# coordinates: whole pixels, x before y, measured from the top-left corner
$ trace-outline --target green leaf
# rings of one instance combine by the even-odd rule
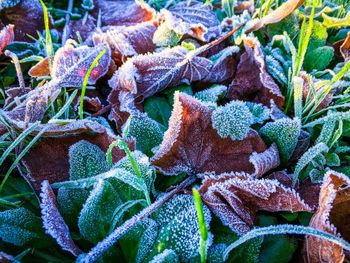
[[[326,161],[326,165],[329,166],[340,166],[341,161],[339,157],[336,153],[328,153],[326,154],[325,155]]]
[[[334,48],[329,46],[323,46],[315,49],[307,53],[304,60],[304,67],[306,71],[310,72],[314,70],[320,71],[326,69],[332,60],[334,56]]]
[[[25,208],[21,207],[21,208],[7,210],[0,213],[0,239],[6,242],[13,244],[17,246],[28,246],[38,248],[45,247],[49,246],[53,244],[52,240],[46,235],[43,229],[41,219]]]
[[[84,140],[82,140],[72,145],[69,149],[70,178],[71,180],[75,180],[83,178],[87,178],[108,171],[109,167],[106,160],[104,152],[96,145]]]
[[[262,244],[260,252],[259,261],[261,263],[287,263],[291,261],[293,257],[293,255],[297,248],[297,243],[295,238],[284,235],[279,236],[270,236],[264,237],[264,241]]]
[[[168,121],[170,117],[172,109],[172,108],[166,99],[161,97],[157,97],[153,96],[154,97],[151,97],[146,100],[145,101],[143,105],[144,106],[144,110],[150,118],[151,118],[161,124],[165,127],[167,128],[168,126]]]
[[[109,233],[113,219],[113,213],[116,207],[122,203],[117,193],[112,186],[108,181],[99,180],[97,184],[90,194],[84,205],[78,220],[78,224],[81,235],[86,239],[95,244],[103,239]]]
[[[348,12],[345,17],[339,18],[329,16],[324,13],[322,14],[323,20],[323,25],[328,28],[339,27],[346,27],[350,26],[350,13]]]
[[[174,95],[176,91],[183,93],[185,93],[192,96],[193,94],[193,93],[192,89],[190,85],[182,84],[184,85],[179,85],[172,88],[169,88],[164,91],[164,92],[168,98],[169,104],[172,105],[174,104]]]
[[[259,261],[260,250],[262,243],[264,239],[260,237],[258,237],[245,243],[230,254],[230,261],[232,262],[253,263],[258,263]],[[222,258],[223,256],[224,258],[224,252],[223,254]]]
[[[200,238],[201,238],[198,222],[196,208],[191,195],[176,195],[161,207],[154,216],[155,221],[157,222],[160,228],[158,237],[152,252],[151,256],[162,252],[166,249],[173,249],[178,256],[181,262],[187,261],[194,257],[199,255]],[[211,218],[209,210],[205,205],[203,208],[204,216],[207,228],[209,229]],[[210,237],[207,246],[210,246]]]
[[[129,129],[128,137],[134,137],[136,140],[136,148],[149,156],[153,155],[152,154],[152,148],[159,145],[162,142],[164,130],[161,128],[160,124],[155,121],[147,116],[147,114],[140,114],[136,116],[131,116],[131,119]]]
[[[301,129],[301,123],[299,118],[290,119],[288,118],[283,118],[273,122],[268,123],[260,129],[260,134],[265,138],[272,142],[276,143],[282,160],[284,162],[288,161],[292,154],[297,144]]]
[[[271,24],[267,26],[267,29],[270,36],[281,35],[285,32],[289,35],[291,39],[295,38],[299,32],[299,25],[298,27],[299,22],[299,18],[297,14],[296,13],[292,13],[292,14],[283,19],[278,23]]]
[[[177,33],[173,30],[168,27],[167,23],[162,23],[157,29],[153,36],[153,43],[158,47],[172,47],[176,46],[181,39],[182,37],[183,36]]]
[[[213,85],[213,86],[207,89],[195,93],[194,97],[195,97],[201,101],[204,102],[210,102],[215,103],[226,95],[227,87],[223,85]]]
[[[269,116],[270,110],[265,106],[259,103],[249,102],[245,102],[246,105],[249,109],[253,116],[253,121],[254,125],[256,123],[261,124],[263,123],[271,117]]]
[[[163,252],[153,257],[153,259],[148,263],[174,263],[179,262],[177,254],[172,250],[170,249],[165,249]]]

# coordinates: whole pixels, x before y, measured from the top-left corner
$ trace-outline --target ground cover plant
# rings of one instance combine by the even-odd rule
[[[45,1],[39,0],[0,0],[0,262],[291,262],[349,262],[350,255],[350,4],[345,0],[260,0],[256,1],[218,0],[114,0]]]

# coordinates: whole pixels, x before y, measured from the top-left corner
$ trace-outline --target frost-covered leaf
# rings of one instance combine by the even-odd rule
[[[270,122],[261,128],[259,132],[265,138],[272,142],[276,143],[283,162],[287,162],[290,158],[297,144],[301,129],[301,123],[299,118],[291,119],[287,118],[283,118],[274,122]]]
[[[85,140],[82,140],[72,145],[69,149],[69,163],[70,167],[69,170],[70,176],[70,180],[75,180],[90,177],[107,171],[109,167],[106,160],[105,153],[96,145],[89,142]]]
[[[349,218],[350,214],[348,209],[350,204],[350,181],[348,177],[343,174],[337,173],[333,171],[330,171],[325,174],[322,185],[319,200],[319,208],[313,216],[310,222],[310,226],[334,235],[339,235],[346,240],[350,240],[350,231]],[[332,242],[312,236],[307,236],[305,245],[308,262],[343,262],[345,256],[342,247]]]
[[[258,30],[264,26],[266,25],[278,23],[279,22],[288,16],[295,10],[301,6],[304,2],[304,0],[289,0],[280,5],[279,7],[268,14],[264,16],[260,19],[256,19],[252,21],[251,26],[248,31],[254,31]]]
[[[33,185],[34,189],[39,190],[41,182],[44,180],[48,180],[52,183],[68,180],[69,176],[69,150],[70,146],[82,140],[86,140],[93,144],[97,145],[103,151],[107,151],[108,147],[117,137],[109,131],[109,130],[97,122],[89,120],[75,120],[74,122],[70,122],[67,124],[44,124],[39,126],[35,132],[35,133],[39,132],[43,129],[48,129],[43,133],[41,141],[34,145],[24,157],[23,162],[28,172],[24,174],[28,181]],[[115,162],[122,158],[126,154],[121,150],[115,147],[112,152],[113,160]],[[129,147],[133,148],[131,143]]]
[[[250,130],[250,126],[253,122],[253,116],[250,111],[248,107],[246,106],[244,102],[238,101],[233,101],[223,106],[218,108],[213,111],[211,118],[213,128],[216,129],[217,133],[223,138],[229,137],[233,140],[243,140],[247,135]]]
[[[253,174],[255,170],[253,164],[248,161],[253,152],[261,153],[266,150],[266,146],[262,140],[254,130],[249,130],[246,139],[233,141],[231,138],[222,138],[212,126],[212,110],[191,96],[176,92],[173,112],[169,122],[169,128],[164,135],[162,144],[151,160],[152,164],[165,174],[174,175],[180,172],[195,173],[215,172],[219,174],[224,172],[243,171]]]
[[[16,5],[21,1],[19,0],[1,0],[0,3],[0,10],[15,6]]]
[[[5,242],[13,244],[17,246],[25,246],[29,245],[33,247],[44,247],[54,244],[43,231],[41,219],[25,208],[21,207],[22,208],[11,209],[0,212],[0,239]]]
[[[289,211],[293,212],[302,211],[311,211],[311,209],[299,196],[294,189],[285,187],[276,180],[264,179],[255,179],[250,176],[244,175],[239,176],[231,176],[221,177],[218,179],[208,178],[204,180],[202,185],[199,190],[204,201],[215,214],[220,218],[224,225],[228,226],[234,231],[239,234],[247,233],[253,226],[256,212],[260,210],[273,212],[282,211]]]
[[[212,102],[216,103],[217,101],[225,96],[227,89],[227,87],[223,85],[213,85],[213,86],[207,89],[195,93],[194,97],[203,102]]]
[[[114,210],[122,203],[117,192],[116,192],[112,186],[108,181],[100,179],[97,184],[91,192],[82,209],[78,220],[78,224],[81,235],[86,239],[95,244],[103,239],[106,235],[112,231],[111,226],[112,226]]]
[[[144,262],[144,259],[148,256],[157,237],[158,233],[158,226],[156,222],[152,219],[146,218],[148,219],[143,220],[139,223],[126,234],[120,241],[121,246],[124,250],[127,257],[128,262],[132,262],[139,263]]]
[[[0,252],[0,262],[5,263],[19,263],[19,261],[15,259],[12,255],[7,254],[1,251]]]
[[[166,22],[163,22],[157,29],[155,32],[152,40],[154,44],[158,47],[173,47],[177,45],[181,39],[182,35],[177,33],[172,29],[168,26]]]
[[[143,22],[149,21],[155,18],[155,10],[152,8],[145,2],[130,0],[119,1],[109,0],[95,0],[95,7],[93,11],[93,15],[97,18],[100,11],[101,15],[101,22],[102,26],[122,26],[120,25],[128,26],[137,24]]]
[[[347,13],[346,16],[339,18],[330,16],[324,13],[322,13],[323,23],[322,23],[326,28],[341,27],[348,27],[350,24],[350,13]]]
[[[2,54],[5,47],[13,42],[14,38],[14,27],[13,25],[10,25],[3,27],[0,32],[0,55]]]
[[[249,109],[253,116],[253,121],[254,125],[256,123],[261,124],[263,123],[270,118],[270,110],[265,106],[259,103],[247,102],[245,104]]]
[[[220,23],[215,13],[211,10],[210,6],[199,2],[194,0],[191,0],[187,2],[180,2],[176,4],[168,9],[162,9],[160,13],[161,18],[169,29],[173,30],[176,34],[188,36],[192,37],[205,42],[220,35]]]
[[[279,152],[277,147],[275,143],[273,143],[268,149],[261,153],[257,153],[255,152],[250,156],[249,160],[253,165],[255,170],[254,172],[254,176],[259,177],[260,177],[270,170],[279,166],[280,165],[280,161]]]
[[[47,233],[52,236],[61,247],[64,250],[68,251],[74,255],[74,256],[78,256],[81,252],[78,246],[75,244],[70,235],[69,229],[61,215],[58,210],[56,197],[52,189],[47,180],[42,182],[42,191],[40,195],[41,199],[41,204],[40,204],[43,223],[43,226]]]
[[[349,31],[346,37],[341,43],[341,45],[339,49],[341,54],[345,61],[348,61],[350,57],[350,34]]]
[[[270,100],[274,101],[279,108],[283,107],[285,99],[276,83],[266,70],[266,65],[259,41],[255,38],[247,38],[244,39],[245,52],[241,56],[235,77],[229,87],[227,96],[231,99],[237,99],[261,103],[267,106],[270,106]]]
[[[5,23],[14,25],[15,41],[27,41],[32,42],[33,40],[29,37],[27,35],[37,38],[37,32],[43,31],[44,27],[43,9],[39,1],[40,0],[27,1],[21,0],[17,5],[1,10],[0,19]],[[51,19],[49,19],[50,23],[51,25]],[[9,0],[5,2],[10,2]]]
[[[178,256],[181,262],[185,262],[198,255],[199,254],[200,234],[197,216],[197,212],[192,195],[176,195],[169,201],[162,206],[156,213],[153,218],[159,224],[159,233],[152,253],[160,253],[167,249],[173,249]],[[203,206],[204,217],[207,228],[210,228],[211,215],[209,209],[205,206]],[[209,236],[208,246],[210,246],[211,241]]]
[[[177,254],[173,251],[175,250],[167,249],[165,249],[164,251],[157,255],[153,257],[153,259],[148,263],[172,263],[180,261],[178,259],[178,258]]]
[[[137,149],[148,155],[152,155],[152,148],[156,147],[162,142],[163,134],[163,130],[160,124],[155,121],[147,116],[147,114],[141,113],[130,116],[131,119],[128,130],[129,128],[128,137],[135,138],[136,142],[136,149]]]
[[[107,44],[111,48],[112,54],[112,58],[117,65],[121,65],[128,58],[140,54],[144,54],[148,52],[152,52],[155,50],[155,46],[152,41],[154,33],[156,30],[156,25],[152,22],[146,22],[131,26],[122,26],[108,27],[106,31],[101,33],[96,32],[92,36],[93,42],[95,45],[103,43]]]

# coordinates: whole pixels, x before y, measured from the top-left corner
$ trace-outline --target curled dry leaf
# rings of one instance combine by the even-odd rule
[[[13,42],[14,38],[14,27],[13,25],[10,25],[3,27],[0,32],[0,55],[2,54],[5,47]]]
[[[345,61],[348,61],[350,57],[350,32],[348,32],[347,36],[342,43],[340,47],[340,52],[343,57]]]
[[[116,138],[116,136],[103,126],[95,121],[83,120],[76,120],[64,125],[56,124],[50,124],[40,125],[33,133],[35,134],[39,132],[44,128],[47,129],[41,137],[41,141],[34,146],[23,158],[23,163],[29,173],[23,175],[36,191],[38,191],[43,180],[47,180],[51,183],[69,180],[69,167],[68,152],[70,146],[81,140],[86,140],[96,145],[106,152],[109,146]],[[125,156],[124,152],[118,148],[114,148],[112,152],[113,161],[115,162]],[[129,142],[130,149],[134,149],[133,142]],[[20,129],[24,127],[16,127]]]
[[[172,7],[168,9],[162,9],[160,13],[160,21],[162,21],[166,24],[168,28],[176,32],[177,34],[192,37],[202,41],[207,42],[211,39],[219,36],[221,32],[219,27],[220,23],[216,15],[211,9],[209,5],[206,5],[197,1],[193,1],[180,2],[176,4]]]
[[[93,10],[93,14],[96,19],[99,15],[99,11],[101,18],[101,26],[114,26],[127,25],[125,26],[134,25],[143,22],[149,21],[154,19],[156,14],[155,10],[143,1],[125,0],[118,1],[108,0],[94,0],[95,9]]]
[[[276,83],[266,69],[264,58],[259,41],[255,38],[247,37],[244,41],[245,52],[241,56],[240,61],[238,65],[236,74],[234,79],[230,85],[227,96],[231,99],[237,99],[261,103],[267,106],[270,106],[270,100],[273,100],[278,107],[282,108],[285,102],[285,99]]]
[[[94,47],[82,46],[75,48],[72,43],[68,43],[56,52],[54,59],[54,65],[51,72],[52,80],[40,87],[38,87],[27,94],[27,98],[21,103],[6,113],[7,117],[15,121],[24,121],[27,110],[27,104],[34,105],[40,101],[54,101],[59,93],[62,87],[81,87],[87,71],[95,59],[104,49],[108,51],[100,58],[99,63],[93,69],[88,80],[88,84],[92,85],[95,84],[98,79],[107,73],[111,58],[110,50],[108,46],[101,44]],[[46,110],[43,103],[41,108],[36,106],[36,115],[31,114],[30,122],[34,122],[40,120]]]
[[[350,178],[342,174],[333,171],[329,171],[325,174],[321,189],[319,199],[319,208],[313,216],[310,222],[310,226],[334,235],[339,235],[343,238],[348,241],[350,240],[350,225],[349,221],[350,213],[349,206],[350,208]],[[312,236],[307,236],[305,244],[306,251],[306,255],[308,262],[331,262],[329,263],[343,262],[345,257],[342,247],[332,242]]]
[[[217,174],[236,171],[239,172],[243,171],[252,174],[256,172],[260,175],[270,168],[278,163],[274,158],[278,158],[278,153],[276,153],[274,147],[268,150],[264,142],[254,130],[250,129],[246,137],[242,140],[233,140],[230,138],[223,138],[218,135],[217,130],[213,128],[211,118],[212,110],[193,97],[182,93],[176,93],[174,100],[174,108],[169,123],[169,128],[164,135],[163,140],[158,150],[151,160],[152,164],[165,174],[172,175],[182,172],[192,173],[196,174],[213,172]],[[267,160],[271,160],[270,164]]]
[[[117,65],[120,65],[124,63],[128,57],[131,57],[140,54],[144,54],[148,52],[152,52],[155,50],[155,46],[152,41],[154,33],[157,28],[155,22],[146,22],[131,26],[120,26],[108,27],[106,31],[101,33],[95,32],[92,37],[94,44],[105,43],[111,48],[112,52],[112,58]]]
[[[70,234],[69,229],[62,216],[58,210],[56,197],[48,181],[46,180],[42,182],[41,191],[40,198],[41,196],[41,205],[40,203],[42,217],[43,221],[43,226],[48,234],[52,236],[57,242],[63,250],[69,251],[71,253],[75,256],[77,256],[82,253],[78,246],[74,242]]]
[[[15,41],[34,41],[27,35],[30,35],[36,38],[37,36],[37,31],[41,32],[44,28],[43,10],[39,0],[33,0],[29,1],[21,0],[18,4],[12,7],[2,10],[0,15],[1,21],[5,24],[10,24],[14,25]],[[50,24],[53,24],[50,17]]]
[[[28,74],[32,77],[37,77],[48,76],[50,75],[49,64],[49,59],[47,58],[40,60],[37,64],[32,67],[31,68],[28,72]]]
[[[253,20],[252,25],[249,29],[249,32],[258,30],[266,25],[277,23],[288,16],[298,8],[304,3],[304,0],[289,0],[287,1],[281,5],[279,7],[260,19]]]
[[[247,175],[232,175],[224,177],[220,176],[220,179],[209,178],[205,179],[199,190],[203,200],[216,216],[218,216],[224,224],[228,226],[235,232],[240,235],[249,231],[253,227],[256,212],[261,210],[273,212],[282,211],[289,211],[293,212],[302,211],[311,211],[311,209],[292,188],[288,188],[284,186],[276,180],[262,179],[257,179]]]

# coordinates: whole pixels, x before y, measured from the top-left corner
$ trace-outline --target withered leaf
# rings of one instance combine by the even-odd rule
[[[142,1],[126,0],[117,1],[109,0],[94,0],[95,9],[93,10],[93,14],[97,19],[99,11],[101,14],[101,20],[102,26],[117,26],[124,25],[128,26],[143,22],[149,21],[154,19],[156,14],[155,10],[146,3]]]
[[[28,72],[28,74],[32,77],[36,77],[49,76],[50,74],[49,63],[49,59],[47,58],[40,60],[37,64],[32,67],[31,68]]]
[[[292,188],[288,188],[284,186],[276,180],[262,179],[257,179],[247,175],[230,175],[232,176],[220,177],[218,179],[210,178],[205,179],[199,190],[203,200],[214,213],[214,214],[220,218],[223,223],[231,228],[235,232],[240,235],[249,231],[254,226],[255,213],[260,210],[273,212],[282,211],[289,211],[293,212],[302,211],[311,211],[311,209]]]
[[[241,56],[240,61],[238,65],[236,74],[234,79],[229,87],[228,98],[233,99],[237,99],[261,103],[267,106],[270,106],[270,100],[273,100],[278,107],[282,108],[285,102],[285,99],[278,86],[269,74],[266,69],[264,58],[259,41],[255,38],[247,37],[244,41],[245,52]]]
[[[42,217],[43,221],[43,225],[47,233],[53,237],[61,247],[64,250],[68,251],[74,255],[74,256],[78,256],[81,252],[78,246],[76,245],[71,237],[68,226],[66,224],[62,216],[58,210],[56,197],[48,181],[46,180],[42,182],[41,191],[40,198],[41,196],[41,205],[40,203]]]
[[[267,149],[266,145],[256,132],[251,129],[243,140],[237,140],[235,141],[230,138],[223,138],[218,135],[217,130],[213,128],[211,118],[212,110],[193,97],[182,93],[176,93],[174,100],[174,108],[169,123],[169,128],[164,135],[163,140],[158,150],[151,160],[152,164],[165,174],[172,175],[182,172],[192,173],[197,174],[214,172],[218,174],[226,172],[241,171],[253,174],[256,167],[260,166],[258,163],[265,159],[261,154]],[[262,164],[258,174],[266,170]],[[252,164],[250,157],[254,160]]]
[[[64,125],[56,124],[50,124],[40,125],[34,132],[34,134],[40,132],[45,126],[47,130],[43,133],[41,141],[34,146],[23,158],[23,163],[27,170],[29,172],[23,175],[35,190],[39,190],[41,182],[48,179],[50,183],[64,181],[69,179],[69,167],[68,152],[70,146],[81,140],[85,140],[97,145],[105,152],[106,152],[109,146],[116,138],[110,131],[100,124],[94,121],[86,120],[76,120]],[[125,156],[124,152],[118,148],[114,148],[112,154],[114,162]],[[134,146],[131,141],[129,145],[132,150]]]
[[[1,21],[5,24],[14,24],[15,41],[33,41],[27,34],[37,38],[37,31],[41,32],[44,28],[43,10],[39,1],[35,0],[27,1],[21,0],[18,5],[2,10],[0,15]],[[50,16],[49,20],[50,24],[53,24]]]
[[[106,31],[101,33],[95,32],[92,36],[93,43],[96,45],[100,43],[105,43],[111,48],[112,52],[112,58],[117,65],[121,65],[122,63],[126,61],[127,57],[131,57],[140,54],[144,54],[148,52],[153,52],[155,49],[152,39],[157,27],[154,22],[146,22],[131,26],[120,26],[108,27]]]
[[[345,61],[348,61],[350,57],[350,33],[348,32],[347,36],[342,43],[340,47],[340,52],[343,57]]]
[[[10,25],[3,27],[0,32],[0,56],[2,53],[6,46],[13,42],[14,38],[14,27],[13,25]]]
[[[288,16],[289,15],[295,10],[301,6],[304,2],[304,0],[289,0],[287,1],[281,5],[279,7],[260,19],[253,20],[252,26],[248,30],[249,32],[258,30],[266,25],[277,23]]]
[[[328,171],[325,175],[322,184],[319,199],[319,207],[318,209],[311,219],[310,226],[334,235],[339,235],[343,238],[348,241],[350,240],[350,224],[349,220],[350,214],[350,179],[345,175],[332,171]],[[306,251],[306,255],[308,262],[343,262],[345,257],[342,247],[332,242],[312,236],[307,236],[305,244]]]
[[[101,44],[94,47],[82,46],[75,48],[72,43],[67,42],[65,46],[59,49],[56,53],[54,59],[54,65],[51,74],[53,79],[44,85],[29,92],[26,100],[25,100],[10,111],[6,112],[6,115],[11,119],[15,121],[24,121],[26,114],[26,105],[30,103],[34,105],[38,99],[46,101],[54,101],[59,93],[62,87],[81,87],[87,71],[93,62],[93,61],[103,50],[107,50],[98,63],[93,69],[88,80],[88,84],[95,84],[98,79],[107,73],[109,65],[111,60],[110,55],[110,50],[108,46]],[[46,110],[46,106],[39,109],[35,110],[41,114],[34,115],[30,118],[30,122],[41,120],[42,114]]]
[[[177,3],[172,7],[168,9],[162,9],[160,13],[160,20],[164,22],[170,29],[175,31],[178,34],[192,37],[202,41],[207,42],[211,39],[219,36],[221,32],[219,27],[220,23],[215,13],[211,10],[210,6],[196,1],[190,0],[192,1],[181,2]]]

